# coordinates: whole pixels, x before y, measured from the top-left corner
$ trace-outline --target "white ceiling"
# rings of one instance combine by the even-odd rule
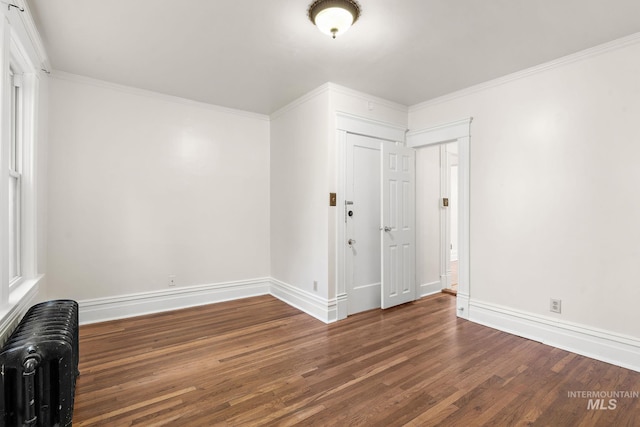
[[[300,96],[329,81],[409,106],[640,31],[640,0],[359,0],[363,11],[361,18],[347,33],[335,40],[319,32],[306,16],[309,0],[27,0],[54,69],[203,102],[260,113],[269,114]]]

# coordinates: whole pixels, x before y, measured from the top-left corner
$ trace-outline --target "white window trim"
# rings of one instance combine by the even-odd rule
[[[23,109],[25,105],[22,99],[23,80],[22,70],[15,69],[17,65],[12,53],[9,72],[10,78],[9,92],[10,128],[9,148],[10,154],[8,173],[10,181],[15,179],[15,199],[17,207],[15,211],[15,224],[13,228],[9,226],[10,241],[15,239],[15,254],[9,253],[10,259],[15,265],[15,275],[11,276],[12,265],[9,269],[9,293],[24,281],[23,258],[23,229],[22,225],[24,213],[23,201],[23,184],[22,180],[23,164]],[[10,196],[8,203],[11,203]]]
[[[0,249],[0,320],[14,311],[15,307],[23,302],[24,298],[37,290],[37,285],[42,277],[37,271],[37,217],[35,172],[36,158],[35,147],[38,82],[37,68],[31,62],[28,55],[19,42],[18,36],[9,25],[4,25],[4,42],[1,48],[0,62],[2,79],[1,100],[0,135],[2,139],[0,154],[1,171],[0,188],[0,206],[1,212],[0,241],[8,242],[9,232],[9,176],[19,178],[20,192],[19,196],[20,210],[19,224],[20,230],[19,254],[20,258],[20,275],[11,281],[9,277],[9,245],[4,243]],[[11,97],[14,89],[11,77],[11,68],[19,75],[21,105],[20,110],[21,165],[19,170],[10,170],[9,165],[11,129],[12,114],[11,107]]]

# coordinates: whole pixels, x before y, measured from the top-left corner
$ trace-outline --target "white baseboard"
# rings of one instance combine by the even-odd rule
[[[259,279],[175,288],[165,290],[80,301],[79,308],[80,324],[87,324],[191,307],[269,294],[298,309],[326,323],[334,322],[338,319],[336,301],[329,301],[318,296],[271,278],[259,278]]]
[[[80,301],[80,323],[85,324],[189,307],[261,295],[270,294],[288,304],[326,323],[330,323],[346,317],[346,295],[341,295],[333,300],[328,300],[272,278],[261,278],[252,280],[179,288],[168,290],[84,301]],[[457,301],[458,316],[486,326],[609,363],[640,372],[640,339],[587,327],[550,317],[541,316],[497,305],[469,299],[468,295],[458,292]],[[38,293],[35,286],[2,320],[0,324],[0,337],[13,325],[31,304]],[[440,291],[441,282],[437,281],[419,286],[420,297]]]
[[[461,291],[462,290],[458,289],[456,297],[456,313],[458,317],[463,318],[469,320],[469,294]]]
[[[418,291],[418,298],[420,298],[437,293],[441,292],[443,288],[442,285],[441,281],[437,281],[429,283],[420,285]]]
[[[338,310],[336,300],[331,301],[297,288],[293,286],[272,278],[271,285],[270,294],[288,304],[326,323],[335,322],[338,318]]]
[[[80,324],[87,324],[136,316],[232,300],[267,294],[270,294],[270,280],[265,278],[245,281],[240,281],[185,287],[178,287],[166,290],[79,301],[79,310]]]
[[[469,320],[496,329],[543,343],[555,347],[595,359],[640,372],[640,339],[621,335],[560,320],[555,318],[535,315],[521,311],[492,304],[472,300],[469,304]]]

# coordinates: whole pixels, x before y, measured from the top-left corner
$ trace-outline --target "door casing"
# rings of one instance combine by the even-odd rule
[[[406,130],[405,128],[340,112],[336,116],[337,147],[336,152],[336,160],[338,176],[338,184],[336,218],[335,254],[336,276],[336,295],[335,299],[336,313],[336,320],[345,319],[348,314],[348,304],[346,284],[346,252],[347,248],[346,241],[345,211],[346,177],[346,156],[347,134],[357,134],[395,143],[400,142],[404,143]]]
[[[407,146],[417,148],[454,142],[458,143],[458,265],[457,316],[469,319],[469,302],[471,293],[470,272],[470,148],[470,131],[473,117],[467,118],[432,126],[407,133]]]
[[[337,207],[336,211],[335,257],[336,273],[335,314],[336,320],[346,319],[348,313],[345,270],[345,243],[346,236],[344,212],[346,159],[345,152],[347,133],[353,133],[396,142],[405,142],[408,147],[417,148],[426,146],[458,141],[458,183],[459,237],[458,250],[459,268],[458,275],[457,316],[469,319],[470,281],[469,269],[470,251],[469,236],[470,216],[469,212],[470,164],[470,127],[473,117],[467,118],[408,132],[402,127],[345,113],[339,112],[336,115],[336,138],[337,142],[336,157],[338,181]]]

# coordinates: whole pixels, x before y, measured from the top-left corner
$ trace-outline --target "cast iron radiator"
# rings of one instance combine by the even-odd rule
[[[78,319],[78,303],[71,300],[54,300],[32,306],[26,313],[1,350],[0,357],[2,386],[0,390],[0,426],[14,426],[63,427],[71,425],[75,392],[76,378],[79,374],[78,367],[79,356]]]

